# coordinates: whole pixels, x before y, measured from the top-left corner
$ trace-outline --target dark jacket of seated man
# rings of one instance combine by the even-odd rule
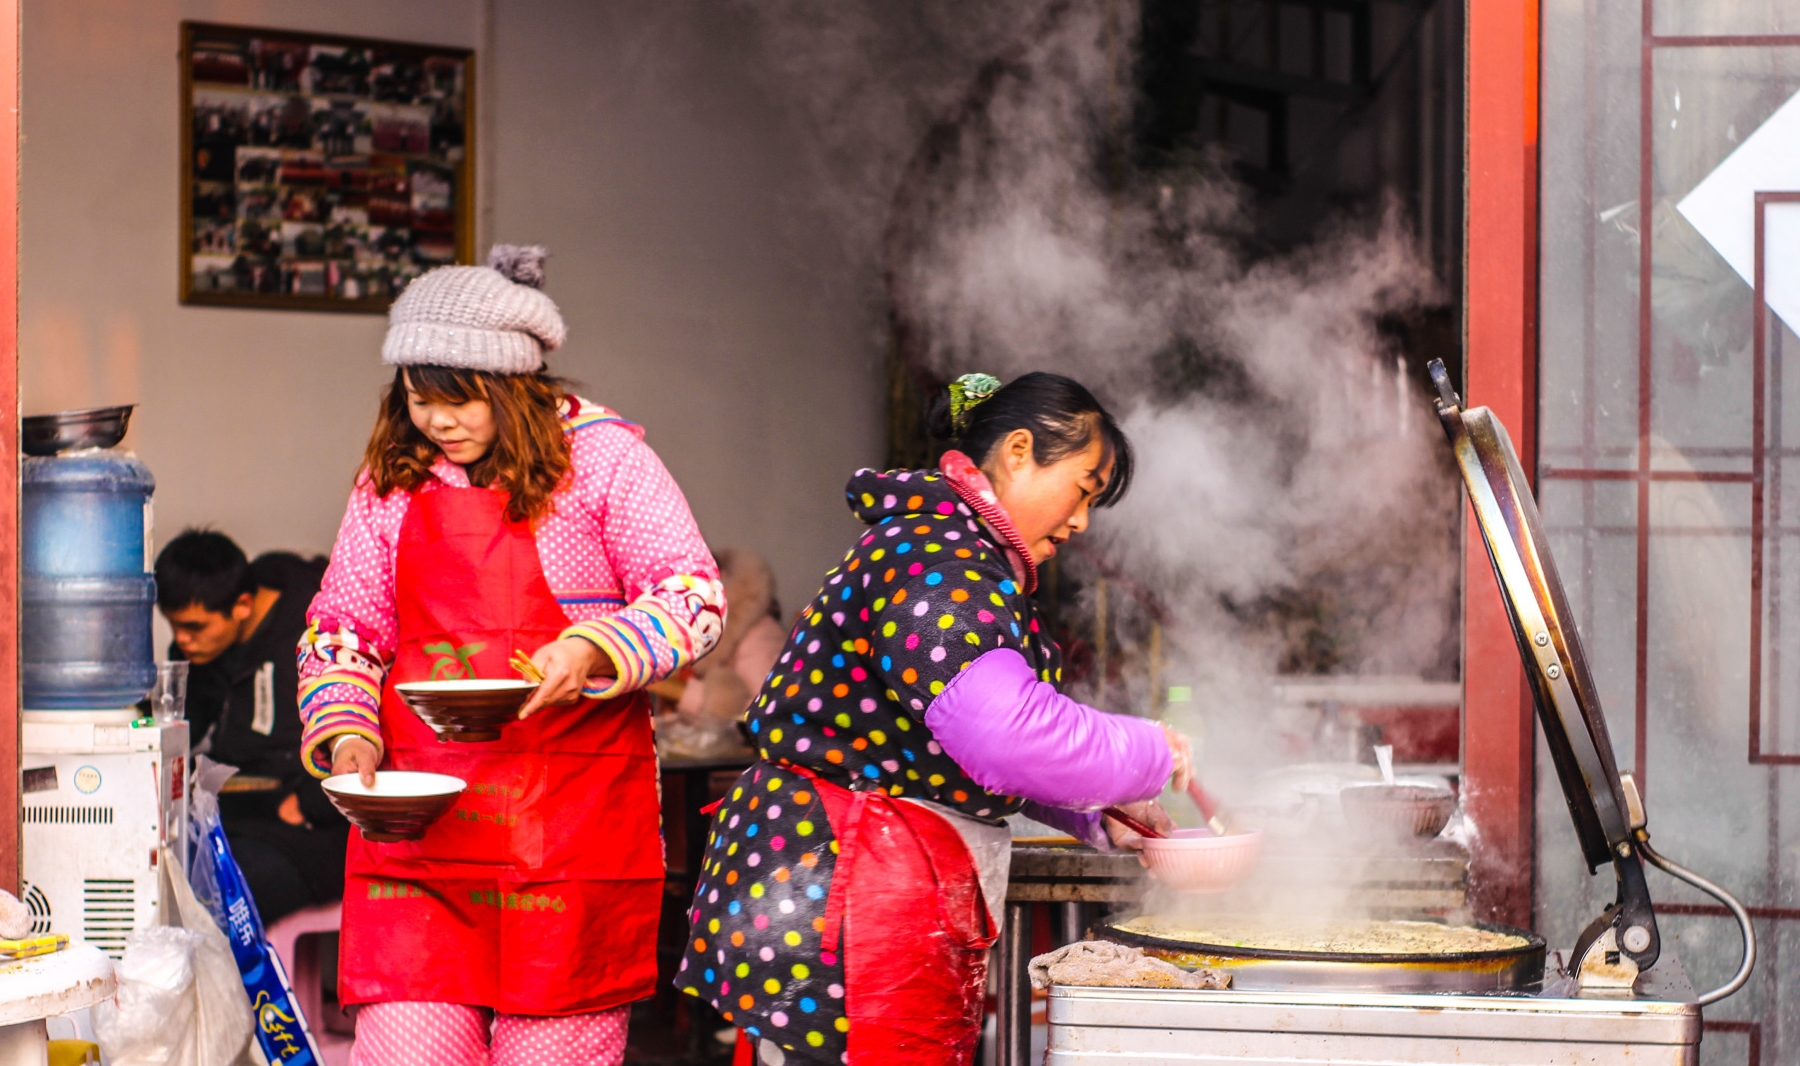
[[[191,662],[185,711],[194,752],[240,769],[220,799],[224,828],[266,925],[304,907],[341,899],[348,826],[301,763],[295,646],[306,628],[305,611],[319,588],[327,560],[274,551],[251,561],[229,537],[209,530],[186,530],[159,553],[155,570],[159,607],[174,634],[169,658]]]

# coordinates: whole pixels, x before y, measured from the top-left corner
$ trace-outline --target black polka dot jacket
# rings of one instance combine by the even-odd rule
[[[763,761],[747,771],[718,812],[692,911],[693,934],[675,984],[712,1003],[729,1021],[789,1047],[826,1050],[843,1045],[843,965],[835,953],[821,950],[826,904],[837,846],[812,783],[780,765],[797,765],[844,787],[881,789],[894,796],[925,799],[988,821],[1019,811],[1023,800],[986,791],[947,755],[925,726],[926,709],[960,671],[986,653],[1004,647],[1020,653],[1040,680],[1056,685],[1061,679],[1059,653],[998,538],[938,471],[861,472],[846,487],[852,511],[869,526],[805,611],[749,713],[749,725]]]

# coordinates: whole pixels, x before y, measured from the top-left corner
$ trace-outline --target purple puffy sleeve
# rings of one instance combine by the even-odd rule
[[[979,656],[969,667],[958,673],[928,707],[924,720],[937,741],[974,781],[993,792],[1027,798],[1045,806],[1085,811],[1154,797],[1162,790],[1172,771],[1172,760],[1162,728],[1148,720],[1098,711],[1063,695],[1036,677],[1024,657],[1012,648],[997,648]]]

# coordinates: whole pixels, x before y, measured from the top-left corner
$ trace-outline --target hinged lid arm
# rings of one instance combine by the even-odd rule
[[[1618,880],[1618,900],[1580,937],[1576,958],[1608,928],[1617,928],[1620,948],[1642,969],[1649,969],[1659,954],[1659,938],[1604,715],[1527,479],[1504,427],[1485,406],[1464,411],[1441,361],[1428,364],[1437,393],[1437,411],[1455,454],[1507,611],[1541,724],[1589,870],[1610,861]]]

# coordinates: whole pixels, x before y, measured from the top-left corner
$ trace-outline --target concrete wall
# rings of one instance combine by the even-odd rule
[[[183,18],[392,38],[478,48],[478,237],[550,245],[549,286],[569,322],[572,340],[552,361],[589,396],[644,424],[714,544],[747,544],[770,556],[788,606],[808,596],[853,532],[839,493],[848,471],[879,459],[879,359],[861,289],[836,261],[833,237],[802,210],[809,194],[778,137],[774,113],[752,83],[730,19],[696,5],[562,0],[313,0],[303,3],[184,0],[26,0],[23,55],[21,378],[26,414],[103,403],[140,402],[129,442],[158,475],[157,528],[163,540],[191,523],[211,523],[255,550],[328,550],[383,381],[377,353],[386,322],[380,316],[185,307],[178,304],[178,24]]]

